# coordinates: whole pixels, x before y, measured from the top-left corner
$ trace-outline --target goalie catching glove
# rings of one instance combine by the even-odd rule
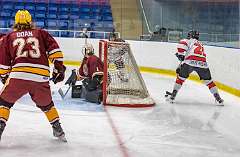
[[[63,62],[59,61],[55,61],[54,63],[54,67],[51,80],[55,83],[53,84],[55,84],[64,80],[66,68],[63,64]]]

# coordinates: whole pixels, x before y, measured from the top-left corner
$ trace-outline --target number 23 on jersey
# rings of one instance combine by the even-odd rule
[[[40,57],[41,55],[39,47],[39,42],[37,38],[33,37],[30,37],[26,39],[22,38],[18,38],[13,41],[13,47],[18,46],[17,48],[17,52],[16,54],[17,58],[22,57],[41,58]],[[31,46],[32,49],[26,50],[23,48],[27,45],[26,44],[32,45]]]

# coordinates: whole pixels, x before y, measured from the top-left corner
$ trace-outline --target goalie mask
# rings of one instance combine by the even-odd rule
[[[83,55],[93,55],[94,53],[94,49],[92,45],[91,44],[87,44],[83,47],[82,51]]]

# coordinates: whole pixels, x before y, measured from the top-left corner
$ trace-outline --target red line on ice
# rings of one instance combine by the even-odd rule
[[[125,147],[123,142],[121,138],[118,130],[113,121],[113,119],[112,119],[108,110],[105,105],[104,108],[108,119],[108,123],[109,122],[112,129],[114,133],[114,135],[117,141],[121,152],[122,152],[123,156],[124,157],[130,157],[128,153],[127,148]]]

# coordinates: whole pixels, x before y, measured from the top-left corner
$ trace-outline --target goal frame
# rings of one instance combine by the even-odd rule
[[[130,104],[126,103],[117,104],[111,103],[107,103],[107,91],[108,73],[108,61],[107,63],[108,57],[108,51],[109,41],[104,40],[100,40],[99,43],[99,58],[103,61],[104,65],[103,73],[104,71],[103,80],[103,90],[102,88],[103,94],[103,105],[112,106],[122,107],[135,108],[152,107],[155,105],[155,102],[147,104],[133,103]],[[147,92],[148,93],[147,89],[145,85],[145,83],[142,83],[143,87]],[[134,64],[137,65],[135,60],[134,57],[132,61],[136,63]],[[140,76],[137,76],[142,78],[141,73]],[[111,41],[111,43],[115,43],[113,42]]]

